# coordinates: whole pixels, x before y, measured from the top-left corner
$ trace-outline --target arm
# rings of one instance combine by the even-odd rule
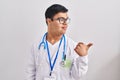
[[[81,79],[82,76],[85,75],[88,69],[88,49],[94,44],[90,43],[88,45],[84,45],[86,44],[79,42],[81,43],[78,43],[74,50],[75,50],[75,53],[79,55],[76,59],[75,58],[71,67],[71,73],[73,77],[74,78],[76,79],[74,80],[78,80]]]
[[[35,72],[36,72],[35,63],[35,58],[34,47],[32,47],[31,52],[31,53],[28,58],[27,66],[26,70],[25,74],[26,72],[26,79],[24,80],[35,80],[35,75],[36,77]]]
[[[88,55],[84,56],[79,56],[78,58],[74,59],[74,60],[71,67],[71,76],[76,80],[78,80],[82,78],[86,73],[88,69]]]

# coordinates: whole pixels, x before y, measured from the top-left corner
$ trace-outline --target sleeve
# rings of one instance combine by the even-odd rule
[[[75,79],[73,80],[79,80],[87,73],[88,69],[88,55],[84,56],[79,56],[74,50],[75,46],[76,48],[77,42],[72,41],[74,40],[69,40],[69,43],[67,43],[71,46],[70,47],[71,52],[70,50],[71,55],[73,58],[71,67],[70,72],[71,77]]]
[[[35,58],[34,45],[33,47],[32,45],[31,54],[29,54],[29,55],[26,68],[25,73],[25,80],[35,80],[36,72],[35,62]]]
[[[71,67],[71,76],[76,80],[80,80],[86,73],[88,69],[88,55],[86,56],[79,56],[78,58],[74,59],[74,60]]]

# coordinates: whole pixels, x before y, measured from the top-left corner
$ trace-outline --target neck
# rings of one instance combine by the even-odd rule
[[[62,38],[62,35],[60,35],[52,34],[48,32],[47,36],[46,40],[47,38],[47,42],[48,41],[52,44],[54,44]]]

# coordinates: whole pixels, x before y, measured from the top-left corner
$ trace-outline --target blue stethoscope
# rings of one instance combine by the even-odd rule
[[[40,43],[38,47],[39,50],[42,45],[44,46],[44,49],[47,49],[48,55],[50,66],[51,71],[50,72],[50,76],[51,76],[54,66],[56,62],[56,60],[58,56],[60,45],[61,47],[62,40],[64,40],[63,50],[62,61],[61,63],[63,64],[66,59],[66,53],[65,55],[66,47],[66,39],[64,33],[61,39],[60,40],[60,41],[56,55],[55,59],[54,60],[53,64],[52,64],[50,56],[50,53],[48,45],[46,38],[47,33],[45,33],[43,37],[41,42]]]

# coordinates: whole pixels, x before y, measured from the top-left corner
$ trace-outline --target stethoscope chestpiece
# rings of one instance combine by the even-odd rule
[[[66,58],[66,55],[64,55],[63,59],[60,63],[61,66],[64,67]]]

